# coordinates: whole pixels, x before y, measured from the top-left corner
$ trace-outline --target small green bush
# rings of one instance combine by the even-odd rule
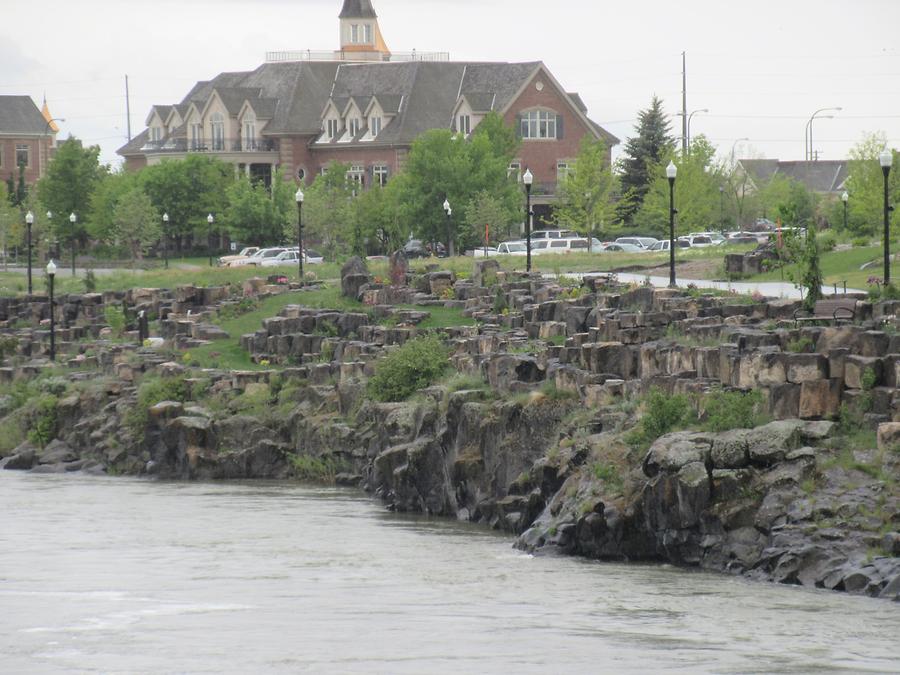
[[[377,401],[403,401],[417,391],[430,385],[443,375],[449,366],[448,358],[449,352],[437,336],[425,336],[408,341],[401,347],[383,357],[377,362],[374,374],[367,383],[367,393]]]
[[[83,279],[83,283],[86,293],[95,293],[97,286],[97,281],[95,273],[91,268],[85,271],[85,275]]]
[[[104,309],[104,315],[106,323],[111,329],[113,333],[116,337],[121,337],[124,333],[126,325],[126,320],[124,312],[124,304],[121,308],[114,305],[106,305]]]
[[[307,481],[333,483],[337,474],[348,470],[347,464],[330,457],[315,457],[307,455],[297,455],[290,458],[296,479]]]
[[[56,436],[57,426],[57,414],[58,398],[51,394],[44,394],[34,402],[30,416],[28,439],[36,445],[43,448]]]
[[[164,401],[184,402],[188,400],[189,389],[188,384],[183,377],[144,377],[138,388],[136,404],[126,417],[125,423],[132,431],[141,432],[147,424],[149,408]]]
[[[869,238],[865,237],[858,237],[853,239],[851,243],[853,247],[867,247],[871,244]]]
[[[707,393],[703,399],[703,405],[706,418],[705,427],[708,431],[719,432],[742,428],[752,428],[759,425],[762,421],[762,413],[763,397],[759,391],[744,392],[736,391],[731,392],[719,391]]]
[[[818,235],[818,239],[820,247],[823,252],[828,252],[832,251],[836,248],[838,236],[833,230],[827,230]]]
[[[601,462],[596,462],[592,467],[592,472],[595,478],[616,489],[621,489],[623,483],[623,479],[618,468],[612,464]]]
[[[806,353],[812,351],[814,344],[811,338],[804,336],[788,343],[786,346],[787,351],[793,353]]]
[[[689,397],[683,394],[670,395],[657,388],[653,388],[646,396],[643,403],[644,412],[637,427],[628,434],[627,441],[637,449],[643,449],[650,446],[658,437],[675,430],[685,428],[697,419]]]

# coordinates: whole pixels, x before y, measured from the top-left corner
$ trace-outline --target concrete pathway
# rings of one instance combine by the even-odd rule
[[[692,285],[698,288],[729,291],[741,294],[752,294],[756,292],[767,297],[790,299],[801,299],[801,290],[789,282],[733,282],[676,278],[677,287],[684,288]],[[643,283],[648,280],[655,287],[667,287],[669,283],[669,277],[630,273],[618,273],[614,275],[619,281],[627,283]],[[580,279],[586,276],[605,273],[597,272],[593,273],[562,273],[561,277]],[[834,295],[834,286],[823,286],[822,291],[825,296]],[[847,293],[867,293],[863,290],[848,288]],[[554,274],[545,274],[544,278],[555,278]],[[843,293],[843,287],[838,287],[839,293]]]

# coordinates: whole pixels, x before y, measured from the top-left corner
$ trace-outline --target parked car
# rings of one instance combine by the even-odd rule
[[[549,254],[560,254],[576,252],[587,253],[589,248],[589,244],[588,239],[581,237],[572,237],[568,238],[542,238],[531,242],[532,255]]]
[[[670,249],[670,240],[661,240],[652,245],[649,250],[652,252],[668,252]],[[680,238],[675,241],[677,248],[690,248],[690,242]]]
[[[305,252],[304,262],[307,264],[324,264],[324,258],[322,254],[312,249],[306,249]]]
[[[705,235],[689,235],[678,239],[687,241],[690,248],[701,248],[713,246],[714,244],[711,238]]]
[[[641,249],[647,250],[658,241],[657,238],[636,236],[629,236],[625,237],[620,237],[615,240],[615,243],[635,245]]]
[[[415,239],[409,239],[401,249],[407,258],[414,258],[429,257],[433,255],[433,246],[436,247],[436,253],[437,257],[446,257],[446,247],[440,242],[433,243]]]
[[[265,267],[272,267],[293,264],[297,264],[299,256],[297,250],[284,250],[275,256],[267,257],[260,262],[258,266]]]
[[[693,237],[702,236],[707,237],[711,240],[713,245],[720,245],[726,243],[726,238],[719,232],[708,231],[706,232],[698,232],[690,233],[687,237]]]
[[[238,254],[223,256],[218,259],[218,266],[226,266],[233,261],[247,258],[259,251],[259,247],[245,247]]]
[[[531,240],[544,239],[576,238],[580,235],[572,231],[564,229],[546,229],[542,230],[536,230],[531,233]]]
[[[267,259],[276,257],[287,249],[280,247],[270,248],[261,249],[249,257],[236,260],[230,262],[224,265],[228,267],[251,266],[262,266],[262,262]]]
[[[520,241],[501,242],[496,248],[489,247],[486,249],[483,247],[477,248],[472,251],[473,257],[493,257],[499,255],[526,256],[527,252],[526,242]]]
[[[637,253],[641,253],[647,250],[635,244],[622,242],[610,242],[602,246],[601,252],[618,252]]]

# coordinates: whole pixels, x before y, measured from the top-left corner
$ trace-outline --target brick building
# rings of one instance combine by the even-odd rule
[[[20,164],[25,167],[24,177],[26,185],[32,187],[46,172],[47,166],[56,149],[56,135],[59,131],[44,100],[43,110],[39,110],[33,100],[27,96],[0,96],[0,177],[4,182],[11,176],[18,182]]]
[[[411,144],[423,132],[440,127],[469,135],[489,112],[496,112],[517,130],[522,139],[520,152],[511,165],[511,172],[533,171],[536,212],[553,201],[558,180],[568,170],[585,135],[605,140],[609,150],[619,140],[590,120],[580,96],[567,92],[542,62],[453,62],[447,54],[420,53],[398,54],[388,50],[370,0],[345,0],[340,16],[341,49],[333,52],[274,52],[253,72],[222,73],[210,81],[198,82],[179,104],[154,106],[146,118],[147,129],[118,151],[132,170],[170,158],[182,158],[193,152],[211,153],[249,174],[267,181],[277,166],[288,176],[307,183],[333,161],[349,164],[351,177],[365,187],[383,183],[402,168]]]

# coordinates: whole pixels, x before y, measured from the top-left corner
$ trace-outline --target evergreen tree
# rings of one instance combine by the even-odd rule
[[[669,120],[663,111],[661,99],[654,96],[648,109],[640,111],[636,128],[637,135],[628,140],[625,147],[626,156],[620,161],[622,199],[617,210],[619,218],[626,224],[631,224],[633,216],[640,208],[654,176],[652,175],[654,167],[658,165],[662,158],[669,156],[674,148],[674,141],[670,134]]]

